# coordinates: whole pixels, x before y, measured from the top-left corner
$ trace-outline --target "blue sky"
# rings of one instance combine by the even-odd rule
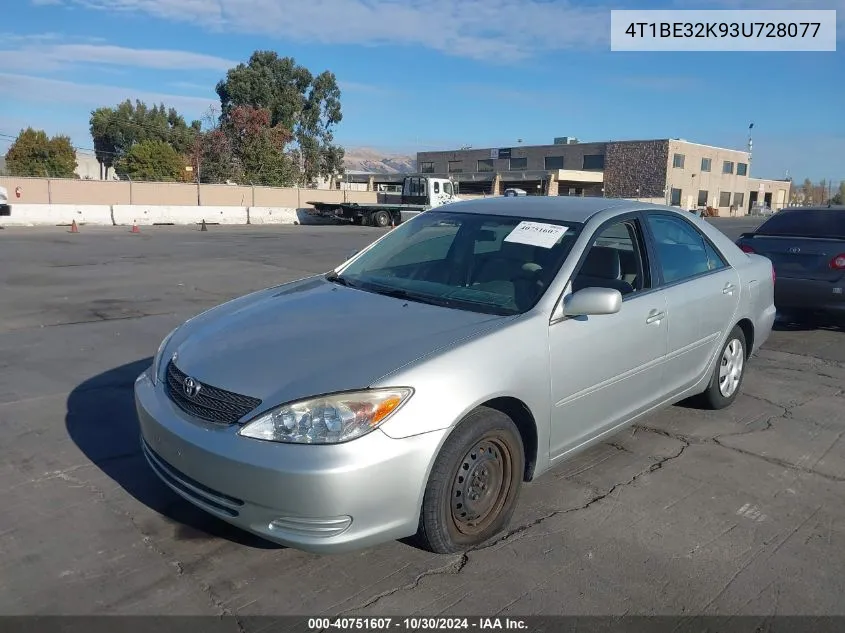
[[[335,132],[337,140],[348,147],[366,147],[396,153],[470,146],[489,147],[551,143],[554,136],[572,136],[588,141],[678,137],[705,144],[744,148],[750,121],[755,123],[753,176],[774,177],[845,179],[845,55],[842,50],[845,0],[714,0],[696,6],[685,0],[637,4],[632,1],[576,3],[554,0],[165,0],[14,0],[7,9],[0,41],[0,81],[5,96],[0,104],[0,134],[15,136],[26,125],[70,135],[77,147],[91,148],[87,121],[92,109],[132,98],[171,104],[188,118],[199,118],[217,99],[213,88],[226,71],[258,49],[273,49],[314,71],[332,70],[341,84],[344,119]],[[664,8],[801,8],[838,9],[838,51],[825,53],[626,53],[609,51],[609,8]],[[3,153],[10,142],[0,135]]]

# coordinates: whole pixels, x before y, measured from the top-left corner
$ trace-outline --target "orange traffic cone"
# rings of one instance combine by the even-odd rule
[[[130,232],[133,233],[140,233],[140,230],[136,220],[132,227]]]
[[[77,222],[76,224],[75,218],[72,222],[70,230],[71,233],[77,233],[79,232]]]
[[[208,231],[206,223],[207,222],[203,219],[202,219],[200,231]]]

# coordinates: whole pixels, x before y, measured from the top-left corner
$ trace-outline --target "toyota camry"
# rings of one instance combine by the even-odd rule
[[[767,258],[743,251],[705,220],[670,207],[611,199],[526,196],[465,201],[428,211],[386,233],[333,270],[243,296],[190,319],[164,338],[150,368],[137,378],[135,390],[143,453],[158,477],[189,502],[226,521],[275,542],[317,553],[344,552],[410,536],[431,552],[450,553],[476,547],[507,528],[522,487],[583,450],[662,407],[693,398],[712,410],[730,406],[740,392],[749,358],[768,338],[774,319],[772,263]]]

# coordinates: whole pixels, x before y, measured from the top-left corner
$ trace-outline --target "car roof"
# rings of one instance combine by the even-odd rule
[[[640,210],[673,210],[672,208],[633,200],[592,197],[548,196],[534,196],[512,197],[498,196],[488,198],[460,201],[432,209],[432,211],[471,213],[507,216],[526,217],[544,220],[556,220],[583,223],[600,212],[612,209],[618,213]]]

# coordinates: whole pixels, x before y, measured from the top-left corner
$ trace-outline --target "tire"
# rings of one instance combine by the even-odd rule
[[[511,519],[518,500],[523,478],[525,458],[521,435],[510,417],[492,408],[479,407],[462,421],[447,440],[436,459],[425,490],[416,540],[419,546],[434,553],[447,554],[468,550],[488,540],[504,529]]]
[[[385,211],[377,211],[371,216],[373,224],[378,227],[383,228],[389,225],[391,219],[389,214]]]
[[[731,406],[741,390],[748,358],[745,335],[740,327],[735,326],[730,333],[725,343],[721,349],[708,387],[700,396],[701,403],[706,409],[717,410]],[[726,369],[727,376],[724,383],[722,379],[723,368],[730,368],[732,363],[733,369]]]

